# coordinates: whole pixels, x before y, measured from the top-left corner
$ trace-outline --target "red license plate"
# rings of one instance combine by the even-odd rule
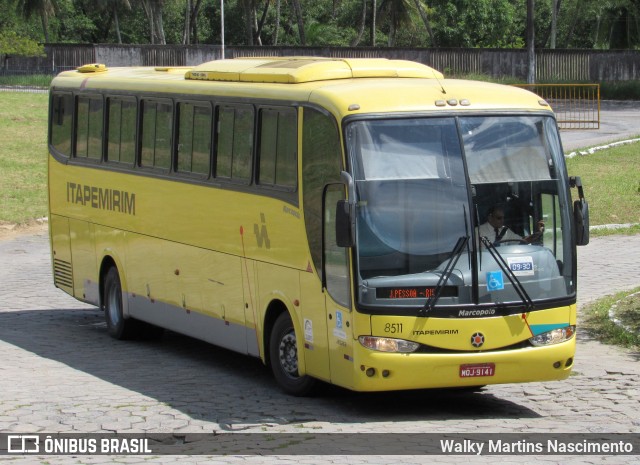
[[[495,372],[495,363],[485,363],[483,364],[466,364],[460,365],[459,376],[462,378],[479,377],[483,377],[494,376]]]

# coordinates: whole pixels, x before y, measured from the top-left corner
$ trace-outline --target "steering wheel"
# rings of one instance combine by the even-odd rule
[[[530,243],[526,241],[527,240],[520,238],[522,239],[505,239],[497,241],[496,244],[510,243],[513,242],[521,244],[530,245]]]

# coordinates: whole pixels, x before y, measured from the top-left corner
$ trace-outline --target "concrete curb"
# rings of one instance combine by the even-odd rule
[[[592,147],[585,150],[575,151],[568,154],[565,154],[565,158],[569,159],[578,156],[582,156],[595,153],[595,152],[619,146],[626,145],[638,142],[640,142],[640,138],[631,139],[615,142],[601,146]]]

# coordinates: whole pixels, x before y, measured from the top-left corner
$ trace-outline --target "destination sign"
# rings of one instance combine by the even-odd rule
[[[430,298],[434,296],[436,288],[435,286],[427,286],[405,287],[382,287],[376,289],[376,297],[379,299],[409,299]],[[442,287],[440,295],[442,297],[457,297],[458,293],[457,287],[452,286]]]

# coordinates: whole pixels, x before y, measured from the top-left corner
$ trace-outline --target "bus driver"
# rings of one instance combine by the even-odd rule
[[[499,206],[492,206],[489,210],[486,222],[479,226],[478,233],[480,237],[486,237],[492,242],[494,246],[499,246],[501,242],[520,242],[529,244],[539,239],[544,230],[544,221],[538,221],[537,225],[538,231],[528,236],[522,237],[504,225],[504,209]]]

